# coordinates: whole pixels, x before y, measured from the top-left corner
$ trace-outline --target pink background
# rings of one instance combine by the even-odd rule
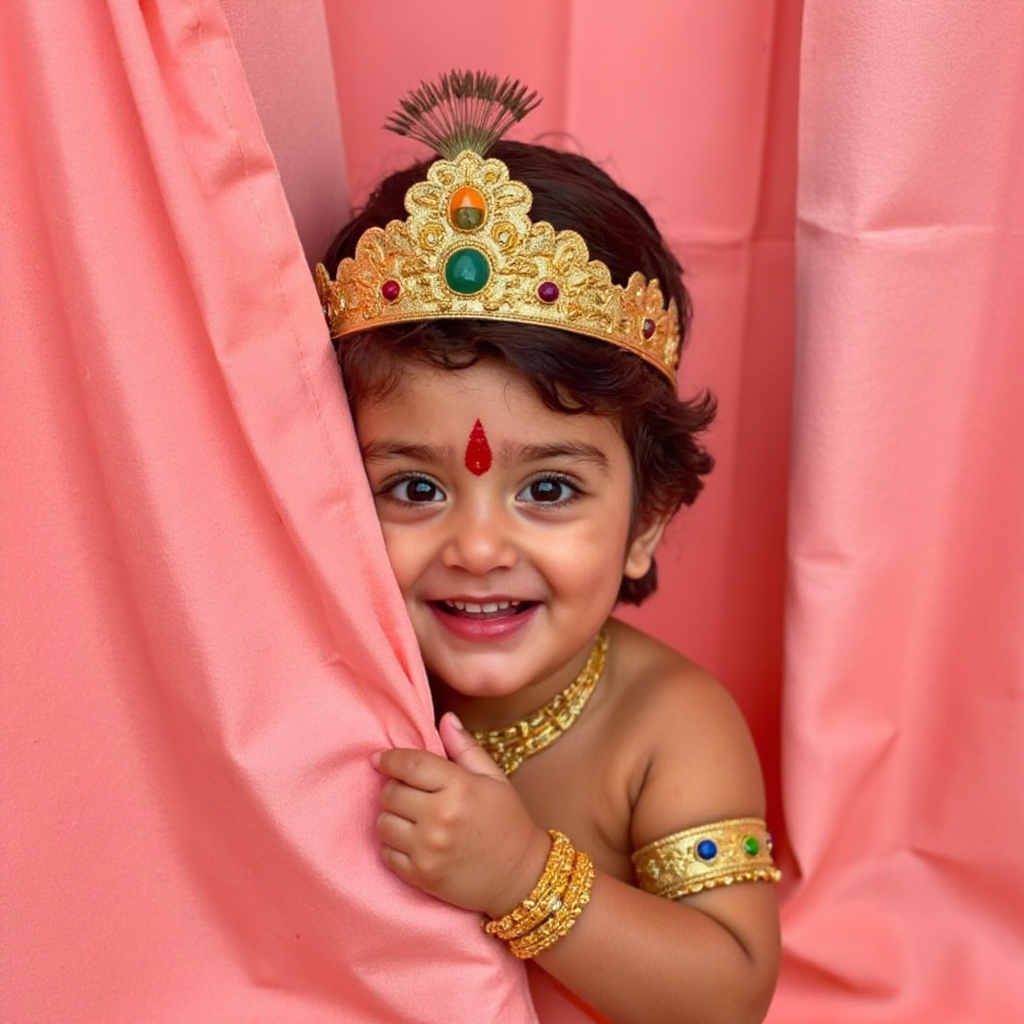
[[[714,388],[723,409],[712,442],[720,463],[697,507],[678,521],[661,556],[662,593],[632,618],[716,671],[743,704],[763,754],[783,860],[785,963],[772,1022],[986,1022],[1024,1018],[1024,894],[1019,851],[1024,848],[1024,413],[1024,3],[963,4],[760,0],[519,0],[467,9],[451,0],[224,1],[113,0],[78,11],[72,32],[55,0],[17,0],[0,8],[3,344],[0,348],[2,798],[0,1020],[20,1021],[530,1020],[519,975],[482,940],[473,920],[398,886],[379,868],[370,832],[375,782],[364,757],[376,745],[435,741],[413,641],[385,563],[299,241],[315,260],[352,199],[419,151],[378,128],[404,90],[450,66],[476,66],[525,79],[546,97],[519,137],[549,134],[598,160],[650,207],[685,264],[698,312],[681,386]]]

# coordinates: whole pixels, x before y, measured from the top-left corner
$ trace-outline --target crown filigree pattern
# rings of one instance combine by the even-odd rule
[[[529,219],[533,195],[525,184],[511,179],[504,162],[465,149],[453,160],[438,160],[429,167],[426,180],[412,185],[404,198],[408,219],[365,230],[352,258],[341,260],[334,281],[322,265],[316,266],[316,283],[333,338],[390,324],[439,319],[479,319],[543,325],[598,339],[634,352],[675,382],[680,342],[678,313],[674,300],[666,307],[659,283],[635,271],[625,286],[615,284],[605,263],[591,259],[584,237],[572,230],[556,231],[550,223]]]

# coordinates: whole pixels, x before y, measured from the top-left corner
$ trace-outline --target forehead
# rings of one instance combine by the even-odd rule
[[[486,359],[465,368],[449,370],[410,364],[405,367],[396,386],[383,397],[364,399],[354,413],[361,441],[365,443],[371,435],[415,436],[419,442],[463,442],[479,419],[492,444],[506,439],[537,444],[555,439],[584,441],[604,447],[626,449],[616,419],[591,414],[569,414],[548,408],[525,377],[500,360]]]

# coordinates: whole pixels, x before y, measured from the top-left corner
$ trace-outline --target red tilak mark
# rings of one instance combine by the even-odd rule
[[[465,454],[465,464],[468,470],[479,477],[488,471],[492,463],[492,453],[481,421],[477,419],[471,431]]]

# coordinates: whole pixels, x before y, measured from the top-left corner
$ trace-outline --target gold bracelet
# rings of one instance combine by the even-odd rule
[[[572,929],[589,901],[595,874],[593,863],[585,852],[579,851],[576,856],[571,876],[559,904],[551,916],[532,931],[521,937],[509,942],[509,949],[518,959],[531,959],[552,946]]]
[[[556,830],[548,830],[552,844],[544,869],[537,883],[526,898],[502,918],[487,921],[484,926],[486,932],[504,941],[515,939],[527,934],[544,922],[561,904],[562,897],[570,878],[576,854],[575,848],[564,834]]]
[[[631,855],[639,886],[644,891],[673,900],[708,889],[747,881],[762,880],[777,882],[782,875],[774,866],[771,854],[772,842],[763,820],[755,818],[740,818],[711,823],[669,835],[644,846]]]

